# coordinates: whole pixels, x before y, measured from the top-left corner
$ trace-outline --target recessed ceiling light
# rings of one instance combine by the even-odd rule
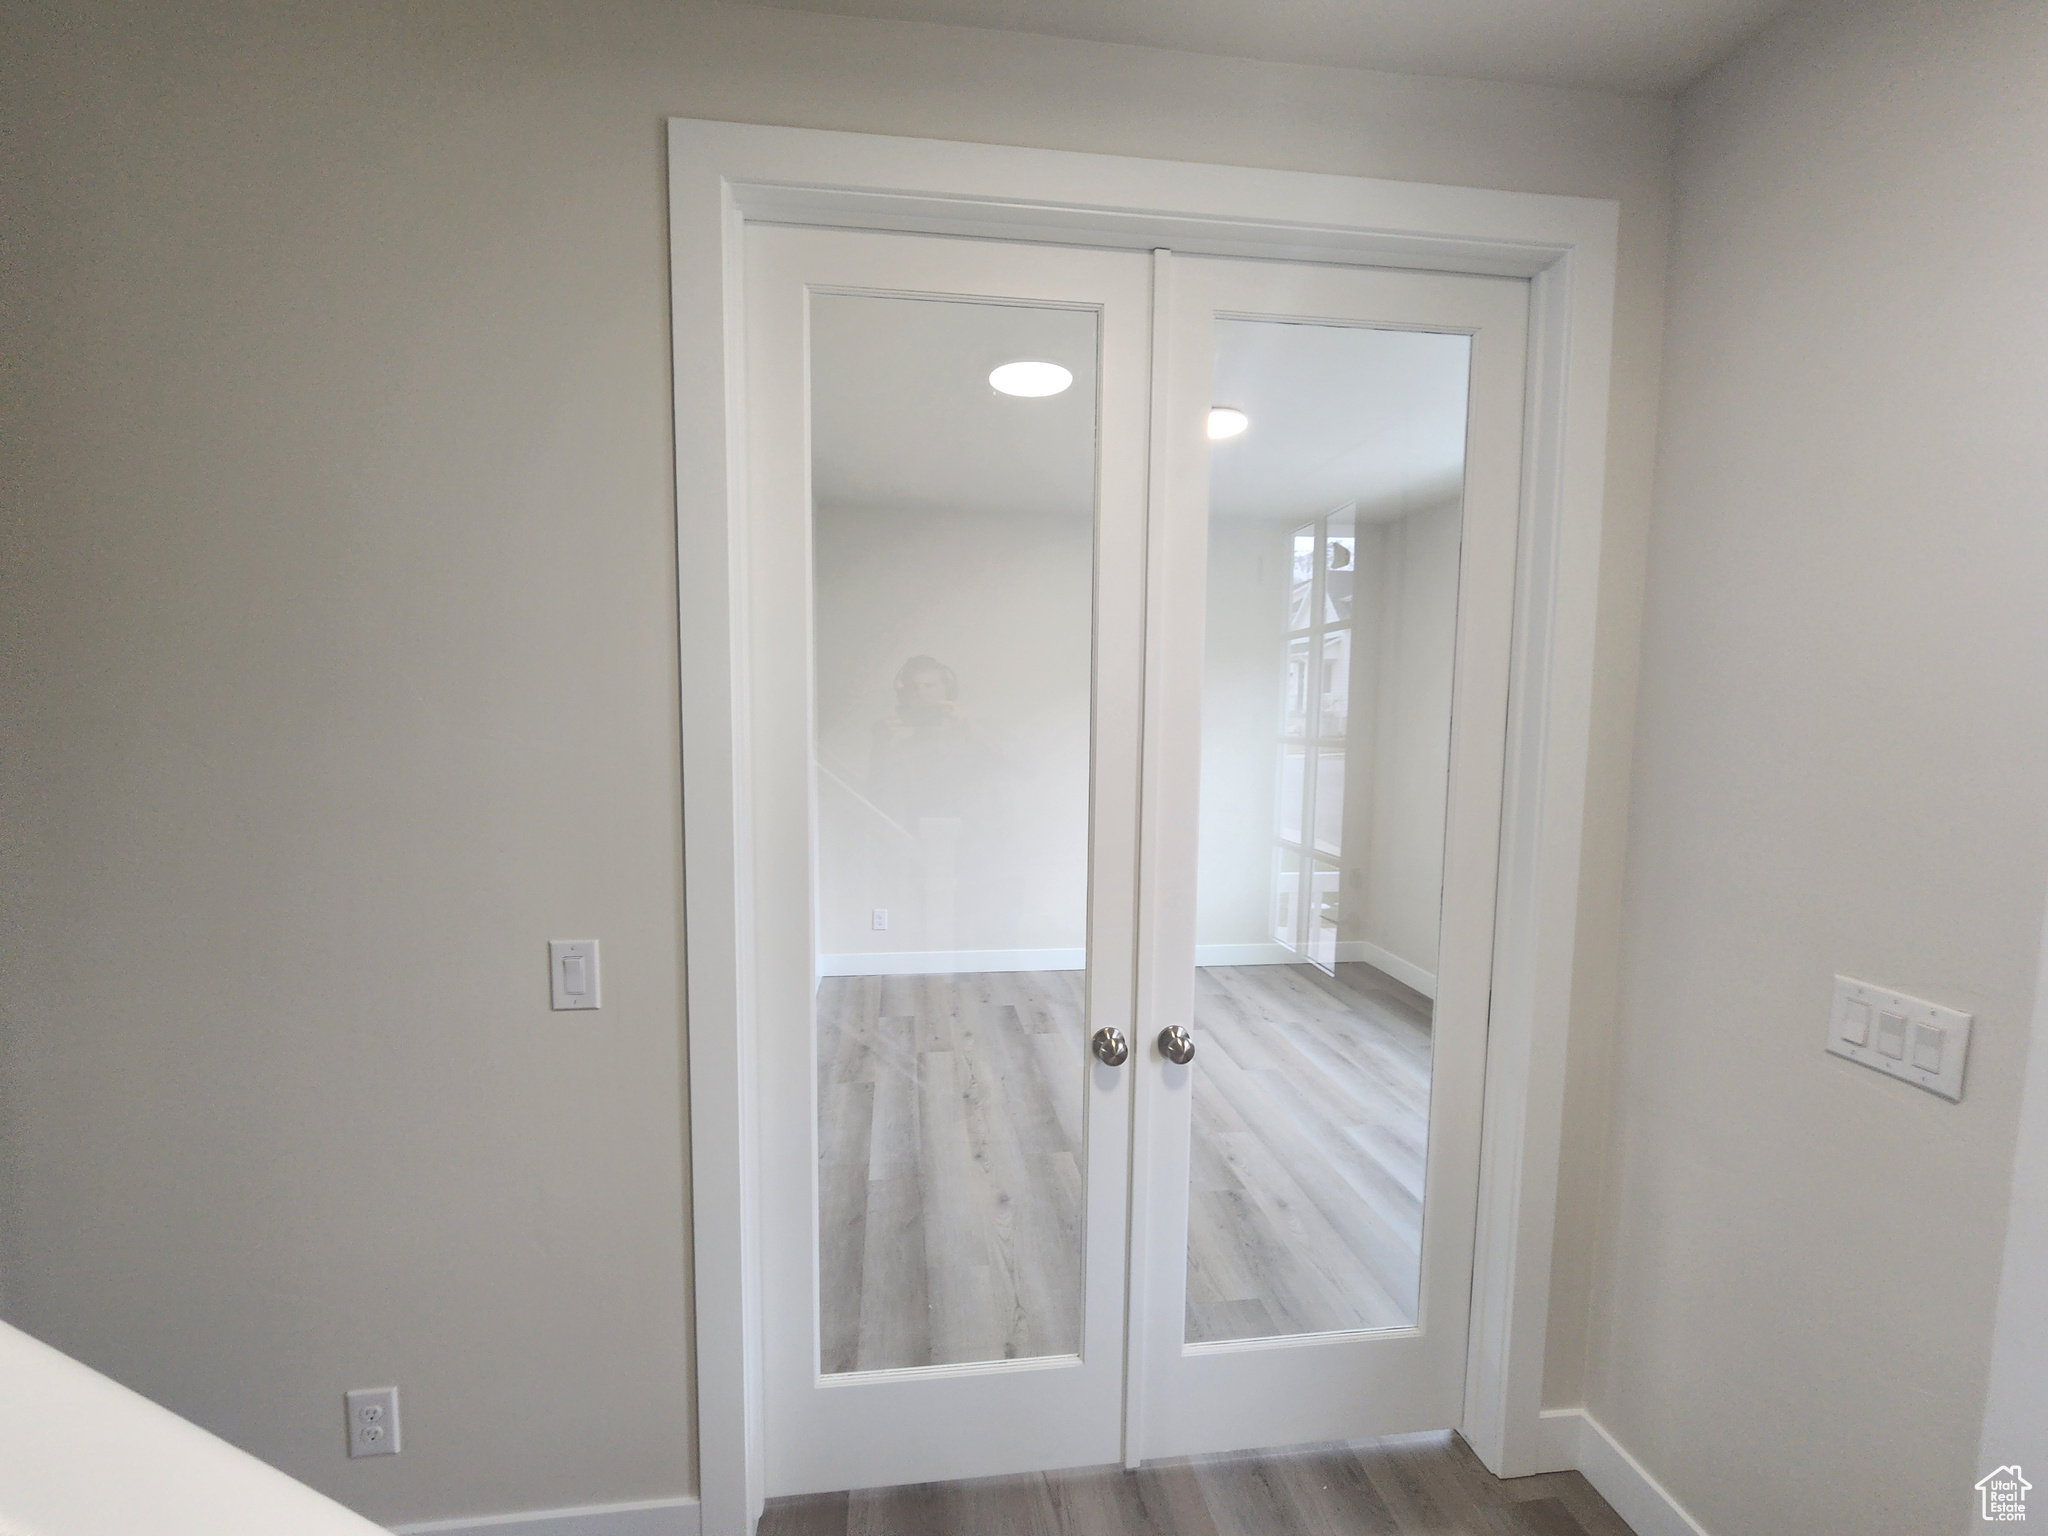
[[[1248,428],[1248,418],[1243,412],[1234,408],[1217,406],[1212,408],[1208,416],[1207,435],[1212,440],[1222,440],[1237,437]]]
[[[1029,398],[1040,398],[1059,394],[1071,386],[1073,375],[1067,368],[1048,361],[1020,360],[1004,364],[994,369],[989,376],[989,384],[998,391],[1007,395]]]

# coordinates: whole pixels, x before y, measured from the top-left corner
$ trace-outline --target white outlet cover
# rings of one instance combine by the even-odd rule
[[[400,1454],[401,1444],[397,1386],[350,1390],[345,1395],[348,1436],[348,1455],[352,1458]]]
[[[1961,1100],[1972,1016],[1923,1000],[1837,975],[1825,1049],[1832,1053],[1902,1080],[1953,1102]],[[1896,1057],[1882,1049],[1887,1037],[1883,1024],[1886,1014],[1904,1019],[1903,1037],[1895,1042],[1903,1054]],[[1929,1054],[1930,1032],[1940,1038],[1939,1067],[1931,1070],[1919,1063]],[[1920,1049],[1908,1048],[1908,1039],[1921,1045]]]
[[[551,941],[549,945],[551,977],[551,1005],[554,1010],[594,1010],[600,1006],[599,946],[597,940],[583,941]]]

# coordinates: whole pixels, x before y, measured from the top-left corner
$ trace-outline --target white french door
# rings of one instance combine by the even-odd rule
[[[1526,286],[1515,281],[749,224],[746,236],[745,721],[753,779],[762,1367],[771,1495],[934,1480],[1454,1425],[1463,1392],[1516,529]],[[1240,412],[1242,432],[1211,437],[1215,407]]]
[[[1132,1038],[1151,298],[1147,256],[921,237],[750,226],[747,237],[748,685],[759,837],[755,885],[773,904],[756,918],[767,1487],[776,1495],[1114,1461],[1121,1441],[1131,1068],[1089,1054],[1091,1034]],[[1004,395],[988,376],[1020,361],[1066,372],[1056,393]]]
[[[1473,1255],[1519,492],[1528,287],[1521,281],[1223,259],[1176,259],[1168,275],[1163,486],[1153,539],[1139,1027],[1186,1027],[1195,1053],[1182,1065],[1152,1049],[1138,1085],[1128,1460],[1450,1427],[1461,1420]],[[1213,407],[1243,413],[1243,433],[1214,439],[1204,429]]]

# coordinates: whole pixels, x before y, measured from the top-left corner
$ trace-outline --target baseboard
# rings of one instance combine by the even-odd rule
[[[1542,1410],[1536,1433],[1530,1446],[1530,1461],[1517,1463],[1517,1475],[1527,1475],[1579,1469],[1585,1416],[1580,1409]]]
[[[1336,959],[1340,962],[1363,962],[1432,999],[1436,995],[1437,979],[1435,974],[1400,958],[1378,946],[1362,940],[1339,940],[1336,946]],[[1205,944],[1196,946],[1196,964],[1203,967],[1300,964],[1304,956],[1276,942],[1254,942],[1239,944]]]
[[[1085,965],[1085,949],[1078,948],[959,950],[920,952],[860,952],[817,955],[817,977],[928,975],[1081,970]],[[1436,997],[1437,976],[1369,942],[1351,940],[1337,944],[1338,961],[1366,963],[1430,998]],[[1302,957],[1278,942],[1198,945],[1195,964],[1206,967],[1300,963]]]
[[[884,952],[821,954],[816,959],[818,977],[972,974],[976,973],[1073,971],[1085,968],[1085,949],[1076,947],[1044,949],[956,950],[924,952]]]
[[[1401,958],[1378,946],[1363,940],[1339,940],[1337,947],[1338,960],[1366,963],[1434,1001],[1437,989],[1436,974]]]
[[[1253,942],[1229,944],[1199,944],[1196,949],[1195,963],[1199,967],[1249,966],[1298,963],[1301,957],[1292,950],[1276,942]]]
[[[406,1524],[392,1527],[393,1536],[700,1536],[700,1506],[695,1497],[588,1506]]]
[[[1582,1409],[1544,1410],[1539,1433],[1540,1454],[1560,1467],[1575,1466],[1638,1536],[1710,1536],[1706,1529],[1597,1421]]]

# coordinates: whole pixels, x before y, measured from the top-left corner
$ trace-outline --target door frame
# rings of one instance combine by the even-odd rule
[[[1606,200],[690,119],[669,120],[668,151],[678,574],[689,1135],[700,1519],[704,1536],[747,1536],[762,1506],[764,1434],[750,970],[756,959],[748,878],[754,813],[743,689],[746,561],[742,237],[747,220],[1520,277],[1532,284],[1524,458],[1473,1293],[1462,1434],[1498,1476],[1552,1470],[1541,1397],[1576,933],[1604,491],[1618,205]],[[1150,513],[1157,517],[1162,480],[1156,427]]]

